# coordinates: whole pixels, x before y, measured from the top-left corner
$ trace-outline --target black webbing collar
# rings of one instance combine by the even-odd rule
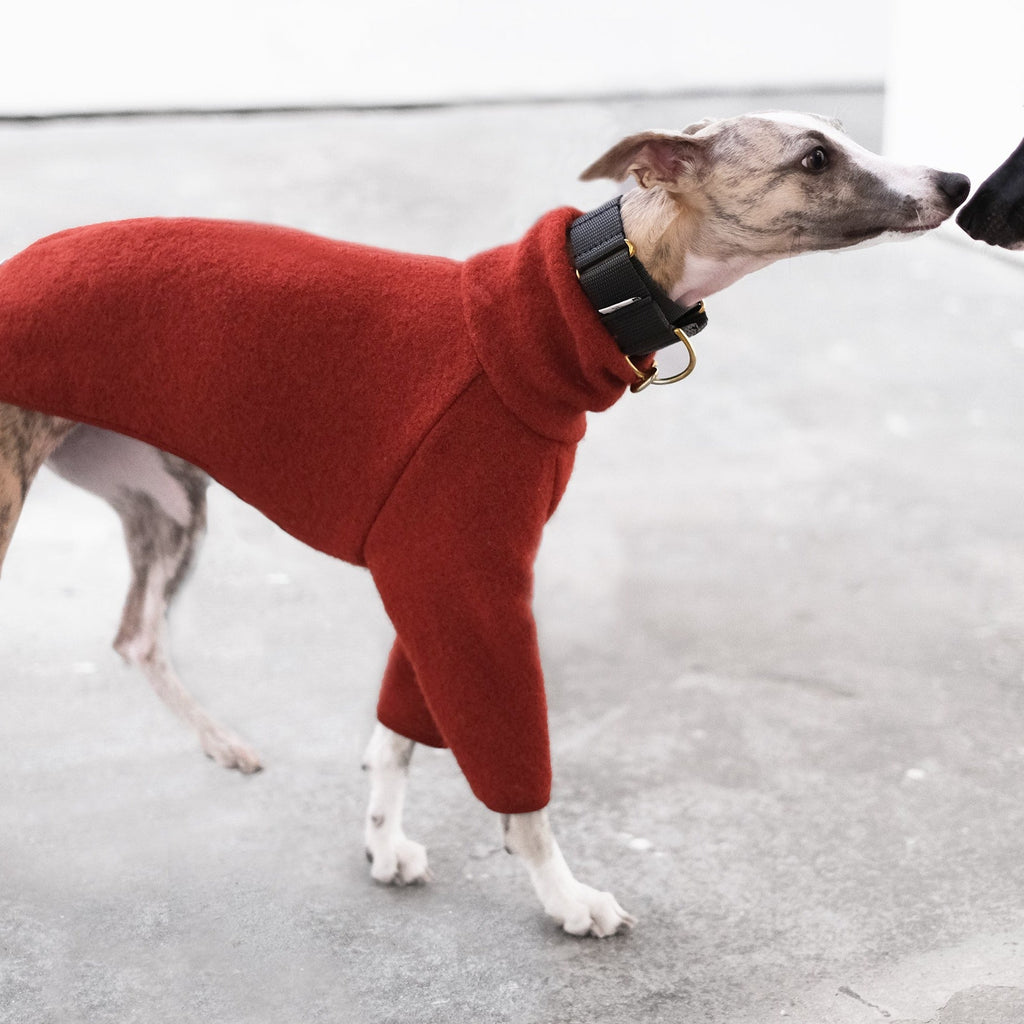
[[[677,305],[651,277],[635,255],[633,247],[625,237],[620,210],[620,196],[576,219],[569,228],[569,241],[574,265],[582,287],[621,350],[628,358],[641,357],[681,341],[677,328],[689,337],[698,333],[707,325],[708,319],[702,301],[687,309]]]

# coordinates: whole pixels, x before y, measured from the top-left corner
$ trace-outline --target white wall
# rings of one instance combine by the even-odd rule
[[[134,0],[36,0],[5,5],[0,31],[0,115],[132,109],[209,108],[320,104],[369,104],[804,85],[878,85],[884,80],[886,0],[861,0],[855,18],[819,2],[786,0],[699,4],[672,0],[567,0],[522,0],[494,4],[456,0],[415,3],[410,0],[181,0],[171,5]]]
[[[897,0],[894,9],[889,67],[886,82],[885,150],[889,156],[968,173],[977,185],[1018,145],[1024,133],[1024,5],[1018,0],[977,0],[957,11],[954,18],[933,0]]]
[[[889,157],[969,174],[975,188],[1010,154],[1024,136],[1024,56],[1020,47],[1024,36],[1024,5],[1017,0],[975,0],[952,20],[933,0],[895,0],[887,82],[883,149]],[[981,250],[1024,265],[1024,254],[974,244],[951,222],[940,229],[948,237],[964,243],[977,245]]]

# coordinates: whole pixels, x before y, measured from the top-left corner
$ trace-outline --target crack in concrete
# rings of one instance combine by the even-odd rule
[[[842,986],[838,989],[838,993],[854,1000],[871,1009],[875,1010],[883,1017],[887,1019],[892,1019],[892,1013],[873,1003],[869,1002],[848,986]]]

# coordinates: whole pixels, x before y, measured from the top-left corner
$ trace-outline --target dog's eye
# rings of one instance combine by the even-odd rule
[[[805,156],[801,162],[804,168],[813,173],[822,173],[829,165],[829,155],[823,147],[819,146],[813,149]]]

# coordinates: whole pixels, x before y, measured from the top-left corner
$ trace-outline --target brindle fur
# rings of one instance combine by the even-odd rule
[[[76,425],[69,421],[0,403],[0,567],[3,562],[30,486],[39,468],[61,441]]]
[[[906,167],[889,162],[852,142],[831,119],[803,114],[775,113],[700,122],[680,132],[648,131],[624,139],[582,173],[583,179],[635,176],[642,186],[625,195],[621,212],[626,231],[652,276],[679,302],[689,305],[778,259],[813,251],[833,250],[897,235],[911,235],[935,228],[966,197],[967,179],[922,167]],[[819,146],[829,154],[828,168],[820,173],[809,172],[802,161]]]

